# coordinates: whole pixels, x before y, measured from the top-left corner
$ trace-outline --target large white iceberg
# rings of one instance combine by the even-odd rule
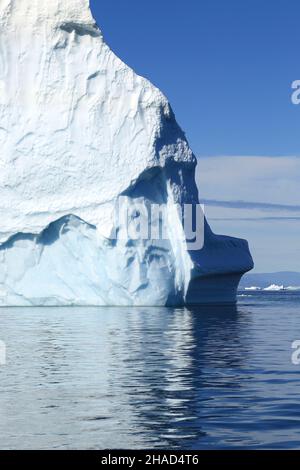
[[[204,248],[190,251],[186,241],[175,235],[182,231],[182,214],[172,209],[176,204],[182,207],[186,204],[197,205],[199,201],[195,177],[196,160],[165,96],[147,80],[139,76],[119,59],[107,46],[90,10],[88,0],[0,0],[0,272],[0,305],[172,305],[235,301],[238,282],[243,273],[251,269],[253,264],[246,240],[214,235],[205,220]],[[160,223],[161,215],[167,236],[164,240],[126,238],[122,224],[116,219],[115,208],[121,196],[126,199],[133,219],[140,213],[135,208],[148,208],[155,203],[161,210],[154,223]]]

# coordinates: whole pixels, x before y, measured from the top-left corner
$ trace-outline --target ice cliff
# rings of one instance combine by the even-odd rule
[[[234,301],[238,283],[242,274],[253,267],[247,241],[213,234],[205,220],[205,245],[199,250],[190,250],[186,242],[175,235],[182,230],[182,214],[172,209],[173,205],[198,204],[198,192],[195,180],[196,160],[165,96],[147,80],[139,76],[116,56],[105,43],[102,35],[91,14],[88,0],[0,0],[0,305],[171,305]],[[131,221],[140,216],[141,210],[157,203],[161,210],[153,223],[162,224],[167,236],[164,240],[126,238],[122,223],[115,217],[115,208],[121,196],[127,201]]]

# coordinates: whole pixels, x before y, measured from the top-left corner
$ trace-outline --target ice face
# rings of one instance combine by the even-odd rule
[[[91,15],[87,1],[80,0],[30,1],[2,1],[0,23],[1,30],[0,71],[0,142],[2,151],[0,179],[0,232],[3,240],[17,231],[39,232],[55,218],[72,213],[108,232],[111,227],[113,215],[107,206],[136,181],[144,171],[156,166],[163,166],[167,158],[194,163],[194,158],[182,134],[179,134],[174,123],[169,143],[161,141],[164,120],[173,120],[172,112],[165,97],[146,80],[138,76],[111,52],[103,40],[102,35]]]
[[[233,301],[239,277],[253,266],[246,241],[215,236],[206,223],[205,244],[202,250],[190,252],[186,243],[174,235],[182,230],[182,217],[176,212],[170,213],[171,204],[199,204],[198,192],[195,180],[196,160],[165,96],[147,80],[137,75],[108,49],[90,11],[88,0],[0,0],[0,240],[1,244],[0,297],[2,305],[86,304],[105,305],[160,305],[219,301]],[[146,208],[153,203],[159,204],[168,215],[165,225],[166,239],[160,242],[156,240],[134,240],[120,238],[123,228],[115,222],[115,208],[120,196],[125,196],[133,206],[137,201]],[[116,228],[119,237],[112,241],[107,238]]]

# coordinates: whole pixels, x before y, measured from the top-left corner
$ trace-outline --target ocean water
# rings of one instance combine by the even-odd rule
[[[0,365],[0,449],[93,449],[116,448],[215,449],[300,448],[300,366],[292,363],[292,342],[300,338],[300,292],[255,292],[240,296],[238,307],[208,307],[189,309],[143,308],[26,308],[1,309],[0,338],[6,344],[6,365]]]

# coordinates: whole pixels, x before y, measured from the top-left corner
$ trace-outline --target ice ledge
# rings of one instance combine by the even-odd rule
[[[73,215],[67,215],[52,223],[39,234],[21,233],[15,234],[0,246],[0,306],[93,306],[170,306],[204,304],[235,303],[237,288],[242,272],[230,272],[205,274],[196,267],[190,272],[186,294],[178,282],[176,259],[169,244],[149,243],[142,241],[132,243],[105,239],[98,234],[96,227]],[[242,269],[250,268],[251,258],[246,249],[244,253],[246,263]],[[240,250],[244,250],[244,244],[241,240]],[[204,247],[203,252],[208,249]]]

